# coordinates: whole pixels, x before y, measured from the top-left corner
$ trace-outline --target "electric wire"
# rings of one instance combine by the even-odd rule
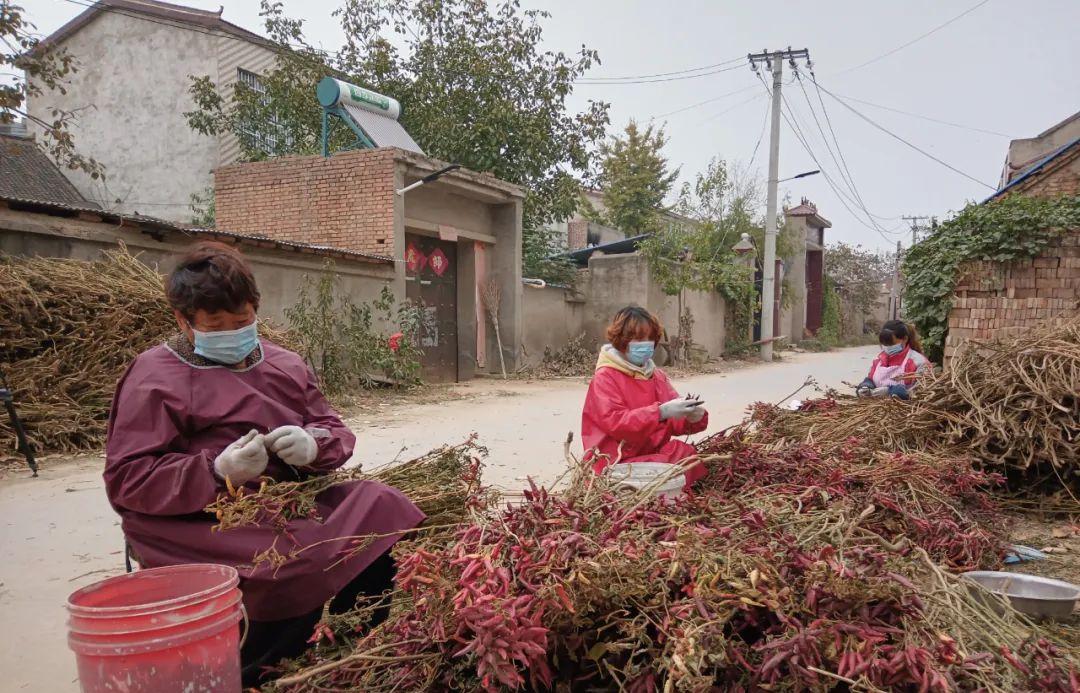
[[[732,63],[741,62],[746,58],[742,56],[719,63],[688,69],[676,71],[642,75],[638,75],[615,77],[616,76],[608,77],[602,76],[582,78],[580,81],[618,81],[647,79],[659,77],[666,77],[710,70],[732,64]]]
[[[580,86],[610,86],[633,85],[662,83],[671,82],[710,76],[743,68],[740,64],[730,67],[722,68],[697,74],[651,79],[643,79],[631,81],[592,81],[585,78],[574,80],[574,84]]]
[[[752,84],[743,88],[701,101],[672,111],[657,115],[652,116],[651,119],[659,119],[682,113],[734,95],[748,91],[756,88],[756,85]]]
[[[754,147],[752,155],[747,166],[748,170],[752,168],[758,151],[762,142],[769,123],[771,111],[771,100],[767,100],[764,118],[760,134]]]
[[[750,98],[739,102],[721,111],[706,118],[695,125],[695,127],[699,127],[720,117],[740,107],[758,100],[762,98],[760,94],[755,94]]]
[[[834,76],[842,75],[862,68],[892,55],[928,37],[973,12],[989,2],[989,0],[981,0],[980,2],[956,16],[913,39],[889,51],[855,66],[843,70],[835,74]]]
[[[808,139],[803,133],[792,108],[782,94],[783,106],[787,107],[787,112],[781,107],[781,114],[796,137],[818,167],[829,186],[838,197],[844,206],[856,219],[862,225],[881,234],[887,232],[871,218],[867,210],[861,209],[868,217],[869,224],[863,221],[858,213],[854,211],[851,207],[861,208],[859,202],[848,192],[841,187],[829,173],[825,166],[823,166],[810,146]],[[762,76],[757,74],[767,93],[771,95],[772,91]]]
[[[847,201],[847,194],[839,187],[819,160],[803,134],[793,115],[789,116],[791,109],[785,97],[781,94],[782,103],[780,113],[790,129],[811,159],[818,167],[823,177],[842,205],[860,225],[876,232],[884,239],[891,244],[895,240],[888,237],[883,229],[866,223]],[[771,95],[772,91],[760,73],[756,73],[767,93]]]
[[[846,95],[836,94],[841,98],[880,109],[940,124],[970,131],[992,135],[1010,139],[1016,139],[1016,136],[1000,132],[961,124],[943,120],[871,102]]]
[[[899,219],[899,217],[884,217],[870,211],[856,185],[840,146],[833,126],[823,102],[818,94],[821,103],[823,116],[826,121],[832,137],[833,147],[829,143],[829,138],[821,124],[797,67],[794,71],[800,87],[819,133],[842,179],[854,196],[853,203],[862,210],[877,228],[884,230],[874,219],[878,219],[887,221]]]
[[[884,127],[859,111],[834,94],[825,87],[820,85],[816,79],[812,78],[819,88],[840,104],[866,122],[916,151],[946,168],[968,179],[995,191],[996,187],[984,182],[953,166]]]

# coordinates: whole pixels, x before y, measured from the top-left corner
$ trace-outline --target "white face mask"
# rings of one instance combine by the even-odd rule
[[[251,324],[235,330],[204,332],[192,328],[194,339],[194,353],[221,364],[230,365],[241,363],[258,346],[257,321],[253,321]]]

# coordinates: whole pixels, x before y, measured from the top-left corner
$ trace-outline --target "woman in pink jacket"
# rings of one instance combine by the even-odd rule
[[[889,396],[903,400],[909,399],[911,390],[915,385],[917,375],[931,365],[928,360],[922,353],[922,346],[914,326],[898,320],[891,320],[884,324],[879,335],[879,340],[882,350],[872,363],[868,376],[857,388],[857,393],[861,396],[868,396],[876,391],[880,391]]]
[[[683,398],[674,389],[664,372],[654,365],[652,355],[661,335],[661,328],[657,319],[644,308],[628,307],[620,310],[607,330],[608,343],[601,348],[594,376],[588,391],[582,415],[582,435],[586,459],[598,474],[614,463],[641,462],[678,463],[694,456],[696,452],[692,446],[675,437],[704,431],[708,425],[708,415],[700,400]],[[704,468],[695,465],[685,472],[687,486],[704,476]]]

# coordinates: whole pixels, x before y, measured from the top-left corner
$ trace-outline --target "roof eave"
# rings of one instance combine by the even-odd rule
[[[301,253],[339,258],[382,265],[394,265],[394,259],[390,257],[332,247],[237,233],[224,230],[189,226],[147,216],[125,214],[98,209],[45,201],[5,196],[0,196],[0,205],[20,211],[58,216],[77,214],[89,214],[118,226],[138,227],[139,231],[152,237],[156,234],[166,233],[179,234],[187,236],[231,239],[239,243],[264,248],[269,247]]]
[[[32,54],[56,46],[89,24],[103,12],[114,11],[127,17],[122,11],[140,14],[173,22],[172,26],[179,29],[186,29],[185,24],[223,33],[277,50],[282,47],[266,38],[221,18],[219,14],[207,12],[198,19],[180,16],[177,11],[170,11],[165,8],[155,8],[158,12],[153,11],[150,6],[125,0],[101,0],[88,7],[51,34],[40,41],[31,52]],[[191,8],[182,8],[201,13],[206,12]]]
[[[1080,137],[1077,137],[1042,158],[1017,174],[1004,186],[979,203],[984,204],[998,198],[1014,188],[1019,186],[1037,174],[1058,159],[1066,155],[1075,148],[1080,148]]]

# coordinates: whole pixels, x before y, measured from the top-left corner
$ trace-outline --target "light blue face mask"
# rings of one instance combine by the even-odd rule
[[[258,346],[257,321],[253,321],[250,325],[233,330],[206,332],[199,331],[192,328],[194,336],[194,350],[196,354],[215,362],[227,365],[232,365],[240,363]]]
[[[655,344],[651,341],[633,341],[629,343],[627,350],[627,360],[631,363],[638,366],[644,366],[653,356],[655,349]]]
[[[902,352],[905,346],[902,342],[888,346],[884,346],[882,349],[884,353],[890,356],[896,355]]]

